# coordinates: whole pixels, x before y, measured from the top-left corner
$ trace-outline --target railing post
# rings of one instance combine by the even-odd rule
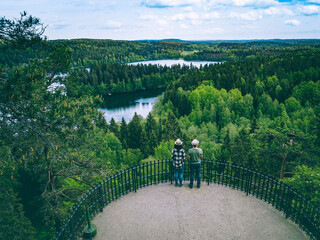
[[[145,186],[146,185],[145,180],[145,176],[146,178],[145,173],[145,163],[142,164],[143,171],[142,172],[143,182],[143,186]]]
[[[103,210],[104,204],[103,197],[102,184],[100,181],[98,187],[98,191],[100,206],[100,212],[104,211]]]
[[[134,166],[134,168],[132,170],[132,180],[135,193],[137,189],[136,188],[136,175],[135,177],[136,173],[136,166]]]
[[[291,208],[292,208],[291,204],[293,199],[292,195],[292,191],[288,186],[287,191],[288,191],[286,199],[286,203],[285,210],[286,218],[290,217],[291,213]]]
[[[245,186],[245,190],[247,197],[250,192],[251,190],[251,179],[252,171],[250,169],[246,168],[246,175]]]
[[[207,184],[209,185],[210,184],[211,172],[211,163],[213,162],[210,161],[206,161],[207,167]]]
[[[171,160],[169,160],[169,170],[170,174],[169,179],[170,177],[170,183],[173,184],[173,164]]]
[[[86,212],[87,220],[88,225],[84,228],[83,233],[84,231],[84,238],[91,238],[95,236],[97,232],[97,227],[93,224],[91,224],[91,222],[88,208],[86,208]]]

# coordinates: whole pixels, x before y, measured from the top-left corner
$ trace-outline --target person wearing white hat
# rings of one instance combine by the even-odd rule
[[[172,151],[171,157],[173,161],[174,174],[175,186],[179,186],[182,187],[183,185],[183,176],[184,164],[186,157],[185,151],[184,150],[182,146],[183,142],[179,139],[177,139],[174,144],[174,148]],[[178,185],[178,181],[179,179],[179,183]]]
[[[190,162],[190,182],[189,187],[192,188],[193,188],[194,175],[196,172],[197,184],[197,188],[200,188],[201,184],[201,172],[200,174],[201,166],[201,159],[203,158],[203,154],[202,149],[198,148],[199,142],[197,139],[194,139],[191,143],[193,147],[188,151],[188,159]]]

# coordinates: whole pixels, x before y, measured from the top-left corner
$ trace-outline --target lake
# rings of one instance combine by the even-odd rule
[[[104,112],[104,116],[107,122],[109,123],[112,117],[113,117],[116,122],[121,121],[123,117],[127,123],[131,120],[135,112],[140,115],[145,119],[151,110],[152,110],[153,106],[156,102],[158,97],[162,95],[164,89],[158,89],[158,90],[135,92],[136,93],[125,93],[114,95],[108,96],[104,96],[104,100],[103,104],[99,110],[101,110]]]
[[[100,109],[104,112],[104,116],[108,124],[113,116],[116,122],[121,121],[123,117],[127,123],[131,120],[135,112],[140,115],[144,118],[146,118],[150,111],[151,111],[159,96],[161,96],[165,89],[159,89],[157,90],[147,91],[132,93],[127,93],[119,94],[108,96],[104,96],[104,102]],[[155,64],[169,67],[176,64],[192,66],[199,67],[206,64],[215,64],[220,62],[200,61],[185,61],[180,59],[178,60],[157,60],[137,62],[129,63],[134,65],[141,64]]]
[[[151,64],[159,65],[163,66],[167,65],[165,66],[171,67],[169,66],[180,64],[181,66],[184,65],[190,66],[192,63],[192,66],[197,67],[199,68],[201,65],[203,66],[207,64],[214,64],[219,63],[221,62],[205,61],[186,61],[182,59],[176,60],[166,59],[168,60],[154,60],[137,62],[129,63],[127,64],[131,65],[146,64],[146,65]]]

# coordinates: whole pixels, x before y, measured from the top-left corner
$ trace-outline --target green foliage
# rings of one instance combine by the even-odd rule
[[[144,140],[145,134],[143,130],[140,117],[135,113],[131,121],[129,122],[128,127],[128,136],[127,143],[129,148],[136,149],[143,148],[144,144]]]
[[[5,172],[0,175],[0,184],[1,188],[0,199],[0,216],[1,214],[0,223],[0,239],[22,239],[31,240],[36,239],[35,234],[35,230],[32,225],[29,219],[25,217],[23,206],[21,203],[21,199],[19,199],[17,191],[18,189],[17,187],[18,183],[16,179],[12,177],[11,172]],[[16,177],[16,170],[14,170],[15,174]]]
[[[156,159],[166,159],[166,160],[171,158],[171,154],[172,150],[174,147],[174,142],[175,140],[171,139],[173,140],[163,141],[155,148],[155,155],[154,155]]]
[[[27,12],[23,11],[25,12],[20,13],[20,18],[11,20],[4,17],[0,18],[0,39],[6,44],[13,45],[14,48],[25,48],[33,45],[42,41],[42,37],[41,37],[44,32],[46,27],[44,27],[39,18],[37,18],[27,14]]]
[[[292,186],[296,189],[301,193],[308,193],[308,199],[318,210],[320,207],[320,168],[319,166],[315,167],[310,167],[303,165],[296,167],[293,177],[286,179],[284,179],[284,182]]]

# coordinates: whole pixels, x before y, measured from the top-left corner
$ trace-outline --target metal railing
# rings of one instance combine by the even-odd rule
[[[204,160],[201,164],[201,169],[202,181],[208,184],[213,183],[219,184],[243,191],[267,202],[284,213],[286,217],[291,219],[296,223],[314,240],[320,239],[320,212],[306,200],[303,196],[287,185],[272,177],[244,166],[239,166],[222,162],[217,162]],[[150,185],[167,182],[173,182],[173,174],[172,161],[166,160],[161,160],[138,165],[121,171],[101,182],[94,187],[91,191],[86,194],[74,208],[56,237],[56,240],[77,239],[81,236],[82,230],[86,224],[86,210],[88,209],[93,218],[98,212],[102,212],[104,207],[116,199],[130,192],[135,192],[140,188]],[[184,174],[184,179],[190,179],[189,163],[186,163]]]

